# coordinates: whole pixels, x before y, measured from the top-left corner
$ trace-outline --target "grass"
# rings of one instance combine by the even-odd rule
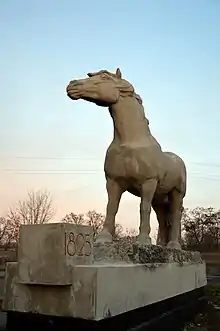
[[[204,314],[199,314],[195,319],[194,323],[191,324],[186,327],[186,331],[219,331],[220,329],[220,284],[213,284],[211,285],[207,285],[206,290],[206,294],[209,302],[207,310]]]
[[[212,304],[217,306],[220,307],[220,284],[211,284],[213,285],[208,285],[206,289],[206,294],[208,298],[210,303],[212,303]]]
[[[206,263],[206,268],[208,276],[209,275],[220,275],[220,253],[219,251],[217,252],[209,252],[203,253],[201,254],[203,259],[204,259]]]

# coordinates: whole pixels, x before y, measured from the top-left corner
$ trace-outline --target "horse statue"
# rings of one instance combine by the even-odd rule
[[[137,243],[151,245],[150,230],[150,215],[152,207],[156,214],[159,225],[159,231],[160,245],[165,245],[169,248],[181,249],[180,242],[181,214],[183,206],[183,199],[186,193],[186,168],[183,160],[175,154],[170,152],[163,152],[160,145],[151,133],[148,120],[145,116],[144,108],[140,96],[134,92],[134,88],[127,80],[123,79],[120,69],[116,69],[116,73],[112,73],[106,70],[101,70],[97,72],[89,73],[87,78],[70,81],[66,89],[68,97],[74,100],[82,99],[102,107],[107,107],[112,118],[114,127],[114,137],[106,153],[104,168],[106,180],[106,187],[108,196],[108,200],[103,228],[97,238],[97,242],[112,242],[112,238],[115,230],[115,218],[118,211],[120,200],[123,193],[127,191],[136,196],[141,198],[140,209],[140,219],[139,234],[137,238]]]

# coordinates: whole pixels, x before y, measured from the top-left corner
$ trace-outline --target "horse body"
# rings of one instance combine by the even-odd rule
[[[142,103],[135,93],[132,85],[121,77],[121,73],[117,70],[116,74],[112,74],[106,71],[101,71],[97,73],[88,74],[90,78],[71,82],[67,88],[67,92],[70,97],[75,100],[80,98],[95,103],[100,106],[107,106],[113,120],[114,130],[114,136],[112,142],[107,150],[104,167],[106,179],[106,185],[108,196],[108,202],[105,222],[102,233],[99,235],[98,240],[103,241],[111,241],[115,228],[115,218],[123,192],[127,191],[141,198],[140,211],[140,232],[138,238],[139,242],[148,244],[152,243],[149,236],[150,230],[150,211],[152,206],[156,213],[159,224],[160,240],[162,245],[168,244],[169,247],[180,248],[179,240],[181,213],[184,198],[186,191],[186,169],[183,160],[175,154],[168,152],[163,152],[160,145],[151,133],[149,126],[149,122],[146,118]]]
[[[174,153],[158,151],[156,152],[150,147],[143,147],[139,148],[132,146],[122,146],[114,144],[111,144],[107,151],[106,155],[104,168],[106,177],[119,181],[124,188],[129,192],[139,197],[141,196],[141,184],[147,179],[153,178],[157,179],[157,185],[154,198],[155,202],[162,200],[161,197],[168,194],[174,187],[185,195],[186,187],[185,185],[186,181],[186,172],[183,160]],[[154,154],[154,158],[152,158],[152,153]]]

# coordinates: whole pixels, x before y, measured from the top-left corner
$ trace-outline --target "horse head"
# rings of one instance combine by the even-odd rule
[[[135,93],[133,86],[129,82],[122,78],[121,70],[118,68],[115,74],[110,72],[106,70],[101,70],[97,72],[89,73],[87,74],[87,78],[75,80],[70,81],[69,85],[68,85],[66,90],[68,95],[72,100],[76,100],[81,99],[97,104],[98,106],[109,107],[112,105],[117,103],[120,97],[127,96],[134,96],[140,103],[140,100]]]

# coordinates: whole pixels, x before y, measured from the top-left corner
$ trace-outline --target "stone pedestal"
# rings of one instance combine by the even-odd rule
[[[19,282],[27,284],[58,285],[67,285],[72,283],[72,269],[75,265],[82,264],[91,264],[93,261],[93,232],[91,227],[80,225],[61,223],[50,223],[52,224],[28,225],[22,225],[20,231],[20,238],[18,246],[18,274]]]
[[[194,253],[168,249],[158,246],[142,246],[121,240],[112,244],[93,244],[93,235],[91,227],[55,223],[46,225],[29,225],[21,227],[18,262],[7,264],[6,275],[5,295],[3,305],[4,311],[21,312],[29,312],[47,315],[77,317],[90,320],[101,320],[109,316],[113,316],[155,303],[206,286],[206,276],[205,265],[201,258],[199,253]]]

